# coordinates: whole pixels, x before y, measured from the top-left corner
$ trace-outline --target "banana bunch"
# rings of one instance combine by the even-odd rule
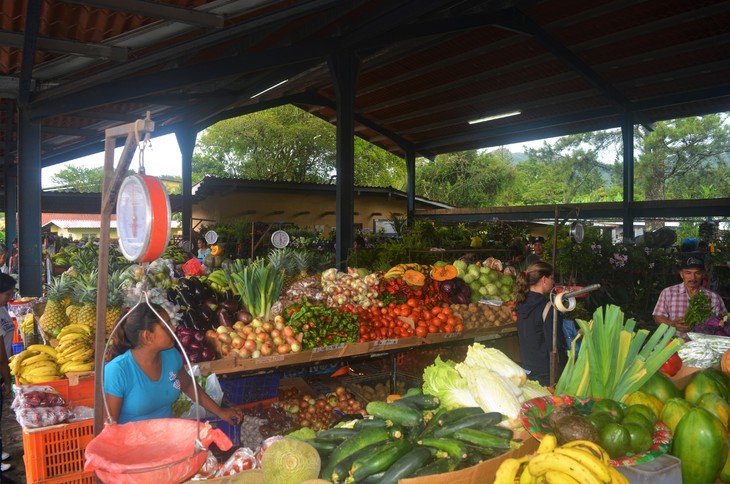
[[[222,269],[216,269],[210,273],[205,281],[212,289],[218,293],[224,293],[231,288],[228,282]]]
[[[599,484],[608,483],[629,484],[628,479],[611,466],[609,457],[605,450],[595,443],[584,440],[577,440],[558,447],[555,435],[550,433],[545,435],[536,453],[519,458],[509,458],[502,462],[495,475],[495,484],[513,484],[517,481],[521,484],[545,483],[552,484]]]
[[[384,275],[384,277],[390,279],[398,277],[402,277],[407,270],[412,270],[426,274],[430,273],[431,266],[427,265],[423,265],[418,263],[401,263],[389,269]]]
[[[94,354],[92,332],[91,328],[87,325],[78,323],[68,325],[61,329],[57,338],[59,343],[56,349],[58,355],[57,361],[60,366],[61,373],[88,371],[94,370]]]
[[[49,345],[35,344],[8,359],[11,373],[16,377],[16,381],[20,384],[34,384],[61,379],[61,373],[57,360],[57,351]]]
[[[23,334],[33,334],[34,330],[34,317],[32,313],[27,313],[23,318],[21,325],[21,330]]]

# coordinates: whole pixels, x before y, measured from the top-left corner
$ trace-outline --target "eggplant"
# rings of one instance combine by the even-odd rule
[[[187,310],[182,315],[182,321],[184,325],[188,328],[192,330],[201,331],[201,325],[199,324],[197,316],[193,310]]]
[[[210,307],[209,308],[213,311],[217,310],[218,302],[214,296],[212,296],[203,300],[201,307],[204,306]]]
[[[229,327],[233,325],[233,319],[231,315],[223,307],[219,307],[216,311],[216,315],[219,325]]]
[[[194,301],[194,297],[190,290],[184,287],[182,287],[177,289],[178,301],[181,306],[193,307],[192,301]]]
[[[167,298],[170,302],[175,303],[177,299],[178,296],[176,291],[174,288],[170,287],[171,288],[168,288],[166,292]]]
[[[202,321],[206,323],[210,323],[214,319],[215,315],[214,309],[207,305],[203,304],[198,309],[199,314]]]
[[[182,278],[178,280],[179,285],[183,288],[186,289],[192,293],[193,291],[194,293],[194,286],[193,279],[189,278],[185,277],[187,278]]]
[[[228,313],[234,314],[239,310],[239,306],[238,302],[233,299],[225,299],[219,303],[219,306],[223,307]]]

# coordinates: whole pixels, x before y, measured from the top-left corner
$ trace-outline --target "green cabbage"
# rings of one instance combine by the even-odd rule
[[[448,360],[444,362],[438,355],[433,365],[425,368],[423,375],[423,386],[422,388],[424,393],[436,396],[440,399],[442,406],[449,410],[454,408],[465,407],[474,407],[479,406],[469,389],[467,382],[463,379],[455,368],[456,364],[452,361]]]

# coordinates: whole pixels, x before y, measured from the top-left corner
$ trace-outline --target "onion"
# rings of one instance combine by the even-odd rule
[[[221,343],[229,344],[233,341],[232,340],[231,336],[227,333],[219,333],[218,338]]]
[[[261,345],[260,351],[262,356],[268,356],[272,354],[273,350],[273,349],[270,343],[265,343]]]
[[[252,352],[244,348],[240,348],[238,351],[239,356],[242,358],[247,359],[252,357]]]
[[[224,356],[224,357],[229,355],[231,350],[231,346],[226,344],[222,345],[221,346],[221,355]]]
[[[282,354],[286,354],[290,353],[291,349],[291,345],[285,343],[284,344],[280,344],[277,348],[277,353]]]
[[[247,350],[248,352],[253,353],[257,348],[255,341],[250,339],[247,339],[243,344],[243,349]]]
[[[205,340],[205,333],[201,331],[195,331],[193,335],[196,341],[200,343],[204,342]]]
[[[288,338],[294,336],[294,332],[291,326],[285,326],[283,329],[283,335]]]
[[[254,358],[258,358],[262,355],[261,354],[259,350],[256,350],[252,352],[251,357]]]
[[[186,351],[187,350],[191,353],[200,353],[203,349],[202,345],[199,343],[195,341],[191,341],[186,347]]]
[[[265,332],[269,333],[270,332],[274,329],[274,327],[272,323],[268,321],[267,321],[263,323],[262,328]]]
[[[301,351],[301,345],[298,343],[292,343],[291,342],[290,347],[292,353],[297,353]]]
[[[214,359],[215,359],[215,353],[209,349],[208,350],[207,348],[202,351],[201,355],[203,360],[206,361],[210,361]]]
[[[246,340],[245,340],[239,336],[237,336],[232,338],[231,342],[231,346],[234,348],[238,349],[243,347]]]
[[[187,348],[193,339],[193,338],[191,334],[181,334],[180,337],[180,341],[182,345],[182,346]]]

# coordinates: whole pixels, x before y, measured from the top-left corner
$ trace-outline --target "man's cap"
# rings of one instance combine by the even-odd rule
[[[705,269],[704,257],[702,253],[698,253],[683,254],[680,265],[681,269],[692,268],[696,268]]]
[[[532,243],[545,243],[545,238],[541,236],[537,236],[532,238]]]

